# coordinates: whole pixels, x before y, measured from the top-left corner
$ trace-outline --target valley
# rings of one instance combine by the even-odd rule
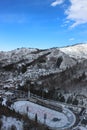
[[[20,109],[22,112],[22,114],[28,114],[28,106],[30,110],[30,120],[34,120],[36,113],[37,115],[37,119],[40,124],[44,124],[48,129],[67,130],[78,130],[76,129],[86,130],[87,128],[87,53],[86,48],[87,50],[87,44],[80,44],[76,45],[62,48],[53,48],[41,50],[40,49],[24,48],[18,48],[18,49],[7,52],[0,52],[0,104],[10,108],[8,109],[12,109],[12,105],[18,103],[16,104],[20,106],[16,106],[15,111],[15,112],[19,112],[21,115]],[[46,116],[44,120],[44,112],[42,115],[37,112],[41,109],[40,108],[46,112]],[[56,113],[53,117],[48,119],[49,115],[52,115],[47,113],[47,111],[53,111],[50,113]],[[54,119],[53,123],[53,125],[51,121]],[[63,121],[65,118],[66,122]],[[47,128],[43,128],[44,130],[47,129]],[[25,108],[22,110],[23,106]],[[23,113],[23,111],[27,111],[25,112]],[[20,129],[14,128],[18,130]],[[37,106],[37,109],[33,109],[36,108]],[[44,122],[47,121],[46,123]],[[7,126],[6,129],[7,130]]]

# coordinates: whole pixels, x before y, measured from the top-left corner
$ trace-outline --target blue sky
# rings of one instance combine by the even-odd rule
[[[6,51],[11,50],[17,48],[25,47],[36,48],[45,48],[58,47],[70,45],[83,42],[83,43],[87,43],[87,0],[0,0],[0,50]]]

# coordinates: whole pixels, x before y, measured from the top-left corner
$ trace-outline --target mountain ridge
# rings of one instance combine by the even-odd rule
[[[73,45],[73,50],[72,47],[62,48],[54,48],[41,50],[39,49],[25,49],[27,48],[18,49],[8,52],[0,52],[0,88],[6,88],[21,89],[24,91],[28,91],[28,88],[31,88],[32,92],[36,92],[38,89],[38,91],[43,90],[43,88],[50,92],[52,96],[54,97],[60,88],[61,91],[65,91],[73,93],[76,91],[80,92],[83,91],[85,92],[85,88],[87,87],[86,82],[87,84],[87,52],[86,50],[87,44],[82,44],[74,46]],[[80,48],[77,53],[74,50],[73,52],[74,48]],[[51,93],[51,89],[54,92],[52,93]],[[84,54],[84,49],[85,51],[85,57]],[[67,51],[65,50],[66,48],[67,50]]]
[[[76,58],[76,59],[80,58],[78,59],[85,58],[87,57],[87,50],[86,52],[87,48],[87,44],[77,44],[75,45],[62,48],[60,48],[61,51],[67,54],[72,57]]]

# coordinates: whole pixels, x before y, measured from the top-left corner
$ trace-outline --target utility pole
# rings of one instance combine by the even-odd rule
[[[44,124],[46,124],[47,115],[48,114],[44,113]]]
[[[28,100],[30,97],[30,90],[28,90]]]
[[[30,97],[30,84],[28,84],[28,100]]]

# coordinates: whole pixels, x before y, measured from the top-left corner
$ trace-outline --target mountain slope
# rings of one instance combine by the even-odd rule
[[[81,59],[79,60],[83,59],[87,59],[87,44],[78,44],[74,46],[63,47],[65,48],[60,48],[60,52],[61,51],[70,56],[71,57],[78,59],[76,60]]]
[[[36,49],[22,48],[18,49],[8,52],[0,52],[0,87],[3,88],[12,88],[17,89],[15,88],[26,90],[25,88],[31,88],[32,92],[43,90],[51,91],[52,89],[52,94],[55,95],[55,91],[56,93],[59,89],[65,91],[69,92],[70,90],[73,94],[76,91],[81,92],[83,88],[84,92],[86,87],[87,89],[87,54],[86,47],[87,49],[87,44],[79,44],[81,45],[70,46],[72,47],[58,48],[53,48],[44,50]]]

